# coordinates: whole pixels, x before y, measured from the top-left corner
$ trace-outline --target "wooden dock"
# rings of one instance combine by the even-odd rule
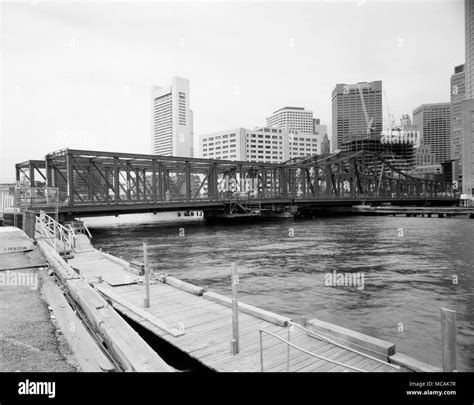
[[[96,289],[114,308],[212,370],[223,372],[241,371],[246,372],[263,371],[267,372],[290,371],[334,372],[349,371],[376,372],[411,371],[437,371],[432,367],[403,356],[398,362],[394,344],[316,320],[307,321],[305,329],[288,318],[239,302],[239,353],[231,354],[231,340],[233,336],[231,299],[164,275],[160,281],[154,278],[149,286],[150,296],[150,308],[144,308],[145,288],[139,271],[126,261],[93,249],[84,249],[67,262],[79,275]]]
[[[437,207],[398,206],[378,206],[374,207],[368,206],[353,206],[353,212],[365,215],[380,215],[416,217],[418,216],[430,218],[436,216],[440,218],[449,217],[466,216],[470,218],[474,218],[474,207],[461,207],[457,206],[451,207],[447,206]]]

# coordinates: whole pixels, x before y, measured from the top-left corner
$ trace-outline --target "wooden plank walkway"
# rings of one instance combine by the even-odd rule
[[[259,329],[265,330],[287,339],[288,327],[281,326],[246,313],[239,312],[239,325],[240,353],[231,355],[232,323],[232,309],[228,307],[161,282],[150,284],[150,308],[142,308],[146,288],[141,284],[137,284],[137,280],[142,278],[130,273],[119,264],[103,258],[100,252],[94,250],[86,252],[78,252],[68,263],[74,268],[79,270],[81,276],[99,288],[106,298],[108,292],[126,302],[142,309],[160,324],[165,323],[171,328],[185,332],[179,336],[174,335],[120,304],[111,301],[112,305],[121,312],[211,369],[222,372],[240,371],[245,372],[261,371]],[[309,336],[304,330],[294,327],[289,339],[292,343],[308,351],[365,371],[398,371],[392,367],[332,343]],[[287,345],[273,336],[263,333],[263,355],[264,371],[287,371]],[[313,357],[295,348],[290,348],[290,371],[326,371],[330,372],[347,371],[354,371],[353,369]],[[102,277],[103,283],[97,283],[98,276]]]
[[[100,251],[94,249],[83,252],[76,252],[73,259],[70,259],[68,262],[73,268],[79,270],[81,276],[89,282],[94,280],[99,276],[110,285],[117,285],[132,284],[136,283],[137,276],[130,272],[125,270],[123,267],[107,259]]]

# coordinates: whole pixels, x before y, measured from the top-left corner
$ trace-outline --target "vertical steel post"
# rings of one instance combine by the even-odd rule
[[[31,187],[35,187],[35,179],[34,166],[30,161],[29,163],[29,173],[30,183]]]
[[[119,196],[120,192],[119,187],[119,166],[118,157],[114,157],[113,160],[113,176],[114,196],[114,200],[117,205],[119,202]]]
[[[87,168],[88,183],[88,197],[91,202],[92,202],[93,206],[95,202],[94,187],[93,167],[89,160]]]
[[[66,172],[68,197],[69,197],[68,205],[71,206],[74,204],[74,184],[73,167],[72,156],[69,151],[70,150],[67,150],[66,159],[67,170]]]
[[[127,186],[127,202],[131,202],[132,199],[131,194],[132,183],[131,179],[130,168],[130,164],[128,163],[126,163],[126,168]]]
[[[105,194],[104,195],[106,203],[107,205],[109,202],[109,197],[110,199],[109,191],[110,187],[109,186],[109,177],[110,179],[109,172],[109,167],[102,167],[103,170],[102,177],[104,181],[103,189]],[[100,174],[100,170],[99,168],[99,172]]]
[[[21,178],[21,169],[19,165],[20,164],[16,164],[15,166],[16,174],[16,181],[19,182]]]
[[[186,201],[190,202],[191,200],[192,187],[191,182],[191,170],[190,163],[188,162],[186,162],[185,167],[185,178],[186,186],[185,184],[186,196]]]
[[[141,200],[140,199],[140,175],[139,170],[138,168],[134,168],[133,171],[135,175],[135,179],[136,193],[137,201]]]
[[[156,171],[157,169],[156,165],[156,161],[154,158],[152,161],[152,190],[153,202],[156,203],[157,201],[157,197],[158,193],[157,190],[157,175]]]
[[[333,186],[332,177],[332,172],[329,164],[326,164],[326,197],[329,198],[331,197],[332,190]]]
[[[163,178],[163,171],[162,164],[160,161],[158,164],[158,194],[160,201],[163,201],[164,199],[164,195]]]

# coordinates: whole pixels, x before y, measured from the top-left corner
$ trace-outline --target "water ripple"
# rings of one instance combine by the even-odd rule
[[[303,315],[310,319],[314,317],[395,342],[398,351],[438,366],[441,360],[440,333],[440,307],[452,308],[457,312],[459,370],[474,372],[474,221],[462,219],[371,217],[346,217],[266,223],[250,226],[207,226],[203,224],[131,225],[92,227],[94,246],[131,260],[141,260],[143,242],[148,242],[150,263],[153,268],[222,293],[230,294],[230,263],[234,261],[238,264],[240,279],[239,292],[241,300],[297,319]],[[353,287],[331,287],[325,285],[326,272],[349,273],[359,272],[364,275],[364,290]],[[180,238],[178,231],[183,226],[186,235]],[[404,235],[398,236],[401,227]]]

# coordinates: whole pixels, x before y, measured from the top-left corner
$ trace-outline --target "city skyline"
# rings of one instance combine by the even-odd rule
[[[13,178],[13,164],[33,155],[40,159],[49,151],[66,147],[124,151],[143,153],[149,152],[149,90],[151,85],[164,85],[174,76],[187,77],[191,83],[195,140],[200,134],[241,126],[252,128],[264,125],[266,114],[285,105],[301,106],[312,111],[331,132],[331,91],[337,83],[382,80],[387,94],[391,112],[397,118],[421,104],[450,100],[450,78],[454,66],[464,63],[464,51],[463,2],[384,3],[367,1],[362,4],[351,2],[344,8],[334,3],[279,4],[275,5],[215,3],[212,7],[204,4],[178,5],[175,11],[163,4],[145,4],[135,8],[121,3],[108,10],[106,4],[2,4],[4,42],[2,128],[0,179]],[[280,61],[268,64],[259,55],[264,48],[267,53],[280,51]],[[262,38],[257,38],[245,29],[257,23]],[[373,30],[357,30],[358,25],[372,20]],[[387,15],[404,22],[401,28],[387,22]],[[413,23],[422,12],[424,19],[423,31]],[[262,19],[270,9],[274,20],[266,25]],[[183,19],[179,31],[172,26],[179,15]],[[207,16],[199,25],[194,21],[194,15]],[[239,15],[246,18],[244,28],[237,25]],[[268,26],[281,27],[279,31],[267,32]],[[119,30],[125,22],[127,26],[126,36]],[[222,21],[230,18],[226,27],[213,20]],[[354,39],[347,35],[360,32],[360,37]],[[110,11],[110,19],[104,19],[105,11]],[[442,20],[444,29],[440,32],[438,23]],[[443,63],[439,62],[439,52],[443,52]],[[251,57],[239,64],[239,57]],[[384,102],[384,128],[387,119]],[[27,36],[23,27],[30,27]]]

